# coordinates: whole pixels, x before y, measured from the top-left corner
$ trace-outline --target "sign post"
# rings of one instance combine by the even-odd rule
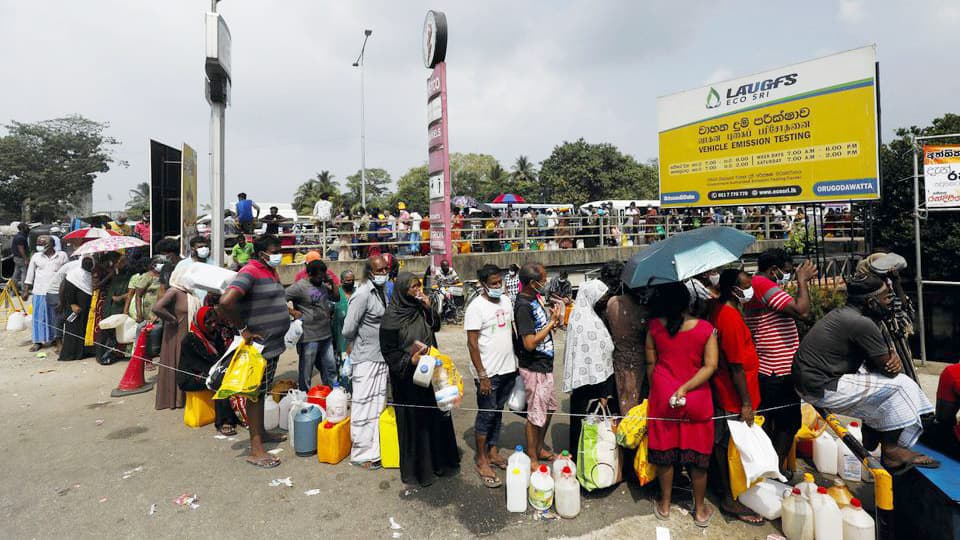
[[[224,20],[216,11],[218,0],[211,0],[211,12],[206,13],[206,52],[205,69],[207,77],[206,86],[206,97],[211,106],[210,127],[211,236],[211,262],[216,265],[222,265],[225,257],[224,227],[225,194],[224,185],[225,109],[229,101],[231,78],[231,34]]]
[[[423,29],[423,56],[425,67],[433,69],[427,81],[427,121],[429,190],[430,208],[430,248],[434,266],[439,265],[440,261],[446,259],[449,263],[452,253],[450,200],[451,186],[449,156],[448,129],[447,88],[445,56],[447,41],[447,25],[444,13],[428,10]]]
[[[197,235],[197,152],[185,142],[182,146],[181,161],[181,195],[180,199],[181,205],[181,253],[189,255],[189,241]]]
[[[836,201],[876,200],[880,196],[877,125],[876,47],[869,46],[657,99],[661,204],[665,207],[816,203]]]

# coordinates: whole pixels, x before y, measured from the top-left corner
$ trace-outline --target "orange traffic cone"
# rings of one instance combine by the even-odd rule
[[[146,343],[148,335],[153,328],[153,324],[147,324],[138,336],[131,359],[125,372],[117,388],[111,391],[111,397],[120,397],[147,392],[153,389],[154,382],[146,382],[144,374],[144,360],[146,349]]]

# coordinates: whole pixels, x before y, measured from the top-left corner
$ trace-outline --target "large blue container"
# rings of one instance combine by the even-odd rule
[[[315,455],[317,451],[317,429],[323,415],[319,407],[312,406],[303,408],[294,416],[294,447],[296,455],[301,456],[308,456]]]

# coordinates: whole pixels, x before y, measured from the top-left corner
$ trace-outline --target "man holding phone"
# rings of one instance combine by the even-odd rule
[[[525,429],[527,441],[527,451],[531,461],[531,470],[535,470],[539,465],[540,460],[551,461],[556,457],[552,452],[543,447],[545,435],[551,419],[551,415],[558,407],[553,376],[554,352],[552,330],[562,325],[563,309],[559,303],[547,309],[538,297],[545,291],[547,279],[545,269],[541,263],[532,262],[524,265],[519,273],[522,286],[514,312],[518,335],[521,342],[519,353],[520,375],[527,395],[527,420]]]

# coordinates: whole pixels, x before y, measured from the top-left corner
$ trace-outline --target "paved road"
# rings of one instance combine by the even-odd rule
[[[4,475],[0,490],[0,521],[4,538],[170,538],[251,535],[287,538],[391,538],[390,516],[403,526],[402,539],[491,536],[518,538],[572,537],[619,538],[653,537],[655,526],[649,492],[629,483],[584,498],[582,515],[574,520],[538,521],[533,514],[509,514],[505,508],[505,491],[484,489],[472,469],[472,412],[455,412],[454,420],[463,454],[462,472],[424,489],[405,489],[396,470],[369,472],[354,469],[345,462],[335,466],[317,464],[315,458],[296,458],[287,443],[281,444],[283,464],[275,470],[258,470],[244,462],[248,444],[243,433],[234,441],[216,439],[213,425],[194,430],[183,426],[181,412],[153,410],[154,393],[115,399],[108,396],[126,368],[126,363],[103,368],[91,360],[60,364],[53,356],[40,360],[27,351],[29,333],[0,333],[0,425]],[[762,539],[778,530],[771,523],[759,528],[714,519],[705,537]],[[445,328],[438,337],[442,349],[451,353],[466,374],[465,336],[459,328]],[[705,536],[678,508],[668,525],[675,538],[701,538]],[[505,447],[522,441],[522,424],[518,416],[508,414],[502,441]],[[551,428],[550,439],[555,449],[564,448],[568,422],[562,419]],[[198,493],[200,508],[193,510],[174,505],[173,500],[183,493]],[[290,352],[282,357],[278,375],[294,378],[297,357]],[[294,488],[267,486],[272,479],[291,476]],[[475,405],[474,389],[468,382],[464,404]],[[305,496],[304,490],[321,488],[321,496]],[[155,515],[147,515],[152,504],[157,508]]]

